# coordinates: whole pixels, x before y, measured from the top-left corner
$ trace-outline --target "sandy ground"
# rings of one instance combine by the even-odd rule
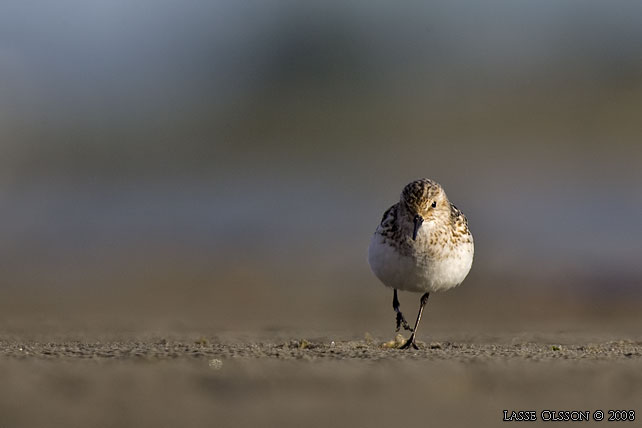
[[[536,410],[539,418],[541,410],[642,410],[642,341],[630,340],[574,341],[566,336],[529,337],[509,335],[492,339],[420,342],[420,351],[403,351],[389,347],[395,342],[369,335],[360,340],[333,340],[329,338],[287,338],[277,332],[239,341],[218,337],[178,337],[87,341],[75,339],[50,342],[22,340],[14,335],[0,339],[0,427],[45,426],[140,426],[144,427],[175,426],[331,426],[370,427],[415,424],[422,426],[497,426],[502,424],[503,410]]]
[[[100,288],[100,294],[76,290],[0,288],[0,428],[25,427],[303,427],[382,427],[401,426],[494,427],[503,425],[503,410],[553,410],[642,410],[642,343],[640,299],[633,295],[610,301],[603,298],[576,299],[561,292],[528,294],[526,289],[506,287],[492,294],[491,286],[464,287],[435,296],[423,318],[418,338],[421,349],[406,351],[382,346],[395,338],[390,290],[369,283],[338,283],[330,289],[322,287],[242,287],[233,281],[224,289],[168,278],[166,289],[155,283],[146,288]],[[411,318],[418,304],[416,295],[401,294],[402,307]]]

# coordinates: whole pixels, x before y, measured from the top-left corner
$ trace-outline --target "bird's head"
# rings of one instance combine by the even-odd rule
[[[418,231],[422,226],[424,222],[428,222],[444,220],[445,221],[449,218],[450,210],[450,203],[442,186],[433,180],[424,178],[416,180],[405,186],[402,192],[400,200],[402,206],[411,217],[414,224],[413,239],[416,239]]]

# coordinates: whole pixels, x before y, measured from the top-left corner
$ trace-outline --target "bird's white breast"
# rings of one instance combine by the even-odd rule
[[[461,243],[453,248],[431,257],[426,253],[420,251],[410,255],[401,254],[398,249],[394,247],[379,233],[375,233],[369,247],[369,263],[373,272],[386,286],[406,291],[423,292],[430,292],[450,289],[460,284],[466,277],[472,265],[474,249],[472,241]],[[425,234],[428,228],[422,228],[424,233],[417,237],[418,244],[428,238]]]

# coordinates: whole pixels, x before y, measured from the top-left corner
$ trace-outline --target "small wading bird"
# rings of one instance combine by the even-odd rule
[[[405,186],[401,194],[400,201],[392,206],[386,211],[370,243],[368,261],[373,272],[384,285],[393,289],[393,308],[396,313],[397,332],[402,327],[411,332],[410,338],[402,345],[400,349],[418,348],[415,342],[416,332],[425,306],[428,300],[430,292],[448,290],[458,285],[465,279],[472,265],[474,250],[473,239],[464,214],[451,203],[441,185],[431,179],[418,179]],[[411,328],[401,312],[396,290],[401,290],[422,293],[419,310],[414,328]]]

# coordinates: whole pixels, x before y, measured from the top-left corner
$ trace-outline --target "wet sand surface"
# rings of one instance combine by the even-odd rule
[[[21,339],[13,335],[0,340],[0,427],[31,426],[286,426],[336,426],[365,427],[414,425],[423,426],[501,426],[504,410],[535,410],[541,423],[541,410],[641,410],[642,396],[642,340],[573,340],[563,335],[529,337],[509,335],[478,341],[464,340],[419,342],[420,350],[404,351],[394,348],[396,342],[368,335],[359,340],[333,340],[329,338],[290,338],[275,332],[246,340],[192,335],[136,339],[123,336],[116,340],[60,340],[53,342]]]
[[[0,356],[25,361],[37,359],[55,360],[59,359],[72,361],[87,359],[99,361],[115,360],[124,361],[145,361],[149,362],[180,359],[258,360],[269,359],[280,361],[294,360],[311,361],[346,361],[355,360],[378,361],[384,360],[395,361],[413,360],[434,362],[443,361],[466,363],[500,361],[547,361],[566,360],[573,361],[612,362],[629,360],[642,362],[642,342],[626,340],[570,345],[514,342],[509,344],[483,344],[448,342],[419,342],[420,350],[405,350],[397,349],[403,342],[403,338],[399,336],[392,340],[382,342],[369,337],[361,341],[321,341],[298,339],[285,342],[227,343],[212,343],[205,337],[190,341],[179,341],[160,339],[155,341],[103,342],[86,343],[77,341],[61,342],[23,342],[14,340],[0,341]]]
[[[510,289],[493,292],[491,287],[463,287],[435,297],[418,333],[419,351],[395,349],[394,315],[388,290],[365,281],[364,286],[305,287],[300,290],[290,287],[231,286],[223,289],[169,279],[166,289],[155,283],[146,288],[105,288],[102,294],[73,290],[63,293],[30,292],[30,288],[5,290],[0,299],[0,428],[25,427],[388,427],[408,426],[489,427],[503,426],[503,410],[535,410],[558,410],[607,411],[611,409],[642,411],[642,335],[640,331],[640,300],[635,296],[621,300],[592,299],[587,303],[550,292],[555,300]],[[416,296],[403,294],[402,306],[410,315],[417,306]]]

